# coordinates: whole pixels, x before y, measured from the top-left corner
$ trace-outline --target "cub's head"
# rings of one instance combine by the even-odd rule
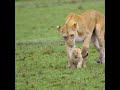
[[[77,30],[77,23],[73,22],[74,21],[69,21],[69,23],[65,24],[62,28],[61,26],[57,26],[57,31],[62,34],[63,38],[64,38],[65,42],[66,43],[68,47],[73,48],[75,44],[75,39],[78,35]]]
[[[71,54],[73,58],[77,59],[83,56],[81,54],[81,49],[79,48],[74,48],[71,50]]]

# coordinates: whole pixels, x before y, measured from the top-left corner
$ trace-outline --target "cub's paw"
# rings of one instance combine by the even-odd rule
[[[85,68],[88,66],[84,65],[82,66]]]
[[[70,68],[72,66],[68,65],[67,64],[66,68]]]
[[[77,68],[81,68],[82,67],[78,65]]]

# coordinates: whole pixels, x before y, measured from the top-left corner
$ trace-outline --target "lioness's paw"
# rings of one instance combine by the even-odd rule
[[[100,64],[105,64],[105,60],[100,60],[100,59],[96,62]]]

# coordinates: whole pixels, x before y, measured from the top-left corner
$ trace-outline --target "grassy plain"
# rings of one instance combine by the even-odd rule
[[[104,13],[105,9],[104,2],[104,0],[51,0],[16,0],[15,5],[15,33],[16,37],[15,56],[15,68],[16,66],[15,73],[15,86],[16,90],[105,90],[105,78],[104,65],[98,64],[96,62],[98,55],[97,51],[96,50],[91,43],[90,47],[88,59],[87,64],[87,68],[77,69],[72,69],[66,68],[67,63],[67,59],[64,42],[62,38],[56,30],[56,26],[59,25],[63,25],[65,20],[65,17],[71,12],[80,13],[86,11],[84,10],[92,9],[96,9]],[[82,45],[79,43],[76,44],[79,48]]]

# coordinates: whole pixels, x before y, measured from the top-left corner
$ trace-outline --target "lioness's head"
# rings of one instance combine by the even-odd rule
[[[75,39],[78,35],[77,30],[77,23],[70,21],[70,22],[64,25],[63,27],[59,26],[57,27],[58,33],[59,31],[62,35],[64,39],[66,44],[67,44],[67,46],[71,48],[74,47],[75,43]]]
[[[78,34],[82,35],[84,30],[83,30],[85,27],[82,21],[82,19],[80,15],[73,13],[72,13],[67,16],[65,24],[61,27],[62,26],[57,26],[58,33],[59,31],[62,35],[68,47],[73,48],[75,44],[75,39],[78,35]]]

